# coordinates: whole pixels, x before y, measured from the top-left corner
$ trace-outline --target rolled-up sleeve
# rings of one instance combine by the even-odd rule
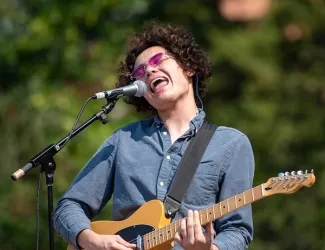
[[[252,188],[254,172],[254,158],[252,149],[249,139],[244,135],[242,134],[234,140],[225,155],[222,164],[220,180],[220,190],[218,202],[225,200],[249,189]],[[221,250],[240,250],[247,249],[253,237],[253,226],[251,205],[247,205],[222,217],[215,222],[216,237],[214,239],[214,244]]]
[[[116,133],[110,137],[90,160],[79,174],[60,200],[58,201],[54,215],[54,226],[58,234],[77,249],[79,248],[76,241],[78,234],[85,229],[91,229],[90,220],[98,214],[112,196],[114,183],[113,181],[114,173],[114,157],[116,149],[116,144],[117,136]]]

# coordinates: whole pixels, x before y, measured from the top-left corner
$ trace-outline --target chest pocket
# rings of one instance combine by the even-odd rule
[[[192,206],[204,206],[208,204],[214,203],[218,191],[218,176],[217,165],[212,163],[208,163],[204,164],[201,164],[197,170],[187,191],[184,198],[184,204]]]

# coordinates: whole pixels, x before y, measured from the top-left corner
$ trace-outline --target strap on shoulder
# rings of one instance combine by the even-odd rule
[[[164,203],[166,214],[165,214],[167,218],[174,217],[180,206],[186,192],[189,186],[200,163],[204,153],[208,145],[218,126],[209,122],[205,120],[195,136],[189,143],[185,152],[177,169],[169,191],[166,196]]]

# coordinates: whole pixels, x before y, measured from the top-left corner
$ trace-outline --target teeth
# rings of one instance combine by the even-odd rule
[[[159,80],[165,80],[165,78],[157,77],[159,78],[154,79],[152,82],[152,84],[154,84]]]
[[[159,77],[155,78],[155,79],[151,81],[150,86],[151,91],[154,93],[155,93],[156,89],[156,87],[159,83],[161,81],[168,81],[167,78],[163,77]]]

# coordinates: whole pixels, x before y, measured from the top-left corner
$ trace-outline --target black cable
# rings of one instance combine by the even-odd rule
[[[66,145],[71,138],[73,132],[77,126],[79,120],[81,116],[81,115],[89,101],[92,100],[92,97],[89,97],[85,103],[83,105],[80,111],[79,112],[74,124],[68,138],[67,139],[64,143],[60,148],[59,150],[61,150],[65,145],[66,147]]]
[[[40,188],[42,176],[42,168],[40,168],[40,172],[39,176],[37,192],[37,203],[36,207],[37,211],[36,218],[36,237],[37,235],[36,243],[36,250],[39,250],[39,230],[40,226],[39,228],[40,214],[39,216],[40,208],[40,202],[39,204],[40,198]]]

